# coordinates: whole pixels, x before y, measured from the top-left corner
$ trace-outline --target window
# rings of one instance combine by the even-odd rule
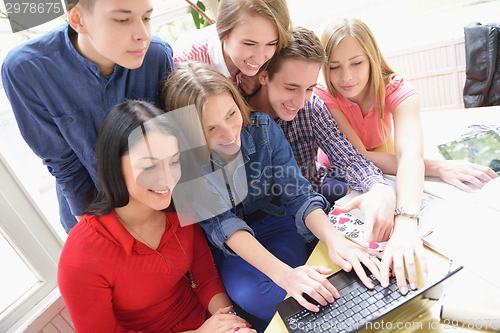
[[[5,295],[10,295],[9,304],[2,303],[0,311],[0,331],[5,331],[21,318],[47,295],[57,287],[56,278],[57,262],[63,243],[50,226],[43,214],[20,181],[15,175],[11,167],[16,167],[17,163],[6,149],[6,144],[0,141],[0,174],[2,175],[0,183],[0,226],[2,254],[2,270],[7,277],[0,278],[0,294]],[[6,300],[3,295],[2,301]]]
[[[3,235],[0,235],[0,252],[2,255],[0,258],[0,263],[1,267],[9,267],[9,273],[0,275],[0,285],[3,286],[2,291],[2,297],[0,300],[0,312],[2,312],[18,299],[21,298],[24,293],[33,287],[39,280],[37,278]]]

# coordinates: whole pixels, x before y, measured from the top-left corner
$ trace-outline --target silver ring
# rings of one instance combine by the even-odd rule
[[[228,314],[231,314],[236,315],[238,314],[234,311],[229,311]]]
[[[370,259],[377,258],[377,256],[371,253],[367,253],[369,258]]]

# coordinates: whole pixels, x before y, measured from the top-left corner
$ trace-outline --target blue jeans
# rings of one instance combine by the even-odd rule
[[[287,292],[276,284],[267,276],[238,256],[224,256],[220,250],[215,249],[214,257],[224,284],[230,298],[244,310],[261,320],[258,326],[267,326],[276,311],[275,305],[284,299]],[[288,214],[284,216],[278,216],[270,215],[251,225],[257,239],[266,249],[283,262],[294,268],[306,264],[306,246],[302,237],[298,234],[293,217]]]
[[[346,195],[349,189],[349,185],[345,181],[344,179],[339,178],[335,178],[325,177],[321,186],[321,193],[330,203],[333,206],[336,201]]]

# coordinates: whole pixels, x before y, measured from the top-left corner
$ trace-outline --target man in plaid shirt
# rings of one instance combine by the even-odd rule
[[[409,233],[407,225],[395,224],[394,220],[395,204],[395,193],[385,182],[379,170],[353,147],[339,130],[323,101],[312,92],[316,84],[320,68],[327,58],[319,40],[312,31],[297,27],[292,33],[293,39],[288,46],[275,55],[266,70],[258,74],[262,87],[248,102],[257,110],[268,113],[281,127],[294,152],[297,162],[305,177],[317,185],[323,174],[323,170],[315,170],[315,154],[318,146],[326,153],[338,176],[343,177],[351,187],[365,193],[353,199],[345,207],[335,207],[338,212],[346,212],[359,207],[365,218],[363,245],[368,248],[370,242],[386,241],[387,234],[393,232],[385,248],[380,265],[382,285],[387,285],[389,278],[389,268],[392,264],[395,271],[404,277],[405,267],[409,272],[415,268],[414,257],[417,251],[410,239],[415,236]],[[424,273],[428,269],[425,257],[417,256]],[[326,195],[323,182],[322,192]],[[400,291],[407,288],[400,286]],[[354,67],[357,60],[353,60]]]
[[[259,79],[262,86],[260,90],[248,99],[254,110],[268,113],[282,129],[293,150],[297,163],[303,174],[311,183],[315,189],[332,202],[345,194],[342,183],[332,179],[333,175],[344,178],[350,187],[365,194],[354,199],[345,207],[336,209],[343,212],[358,208],[365,214],[366,224],[370,230],[365,230],[365,240],[375,241],[388,230],[392,229],[394,220],[395,198],[394,192],[386,183],[380,170],[370,161],[357,151],[338,128],[323,101],[313,93],[321,66],[327,59],[320,41],[313,32],[303,28],[298,27],[293,30],[293,39],[288,46],[275,55],[266,69],[259,74]],[[333,168],[316,168],[316,153],[319,146],[328,156]]]

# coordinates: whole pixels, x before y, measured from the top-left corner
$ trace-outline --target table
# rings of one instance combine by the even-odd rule
[[[496,256],[498,240],[496,235],[500,235],[500,213],[482,205],[478,200],[477,194],[468,194],[438,180],[427,177],[424,186],[424,191],[442,197],[448,201],[447,214],[435,217],[445,221],[439,223],[432,234],[425,238],[429,245],[433,243],[433,247],[448,256],[462,260],[465,266],[483,276],[500,287],[500,267],[491,264],[491,260]],[[500,125],[500,106],[426,112],[421,113],[422,124],[424,135],[424,156],[432,158],[443,158],[437,149],[437,145],[458,139],[461,135],[467,131],[467,127],[472,124],[491,125]],[[456,240],[467,240],[467,246],[460,246]]]
[[[465,269],[458,273],[446,296],[446,302],[456,303],[470,300],[472,306],[484,306],[485,302],[491,302],[486,306],[500,314],[500,289],[491,278],[500,277],[500,271],[498,265],[499,259],[491,260],[498,256],[497,246],[500,235],[500,212],[486,210],[471,196],[465,196],[448,185],[434,179],[426,178],[427,187],[438,191],[444,191],[453,199],[446,208],[446,217],[438,214],[434,217],[439,220],[439,224],[434,228],[433,233],[425,238],[428,244],[440,250],[464,265]],[[436,145],[457,139],[465,132],[469,124],[500,124],[500,106],[469,109],[447,110],[422,112],[421,116],[424,135],[424,156],[435,158],[442,158]],[[439,314],[441,307],[436,305],[432,309],[421,315],[419,320],[423,323],[428,325],[417,331],[448,332],[473,331],[485,331],[478,329],[478,322],[474,320],[473,329],[463,328],[461,323],[455,326],[451,321],[439,321]],[[335,272],[341,269],[332,263],[328,256],[326,245],[320,241],[307,261],[307,265],[322,265],[330,268]],[[438,267],[446,258],[426,246],[425,250],[429,266],[429,278],[432,278],[433,267]],[[283,333],[287,331],[280,317],[277,313],[264,333]],[[481,232],[475,231],[467,227],[474,220],[474,226],[483,225],[490,228]],[[460,244],[457,240],[467,240],[466,244]],[[419,278],[419,285],[426,282]],[[464,209],[466,202],[468,209]],[[455,192],[456,196],[450,194]]]

